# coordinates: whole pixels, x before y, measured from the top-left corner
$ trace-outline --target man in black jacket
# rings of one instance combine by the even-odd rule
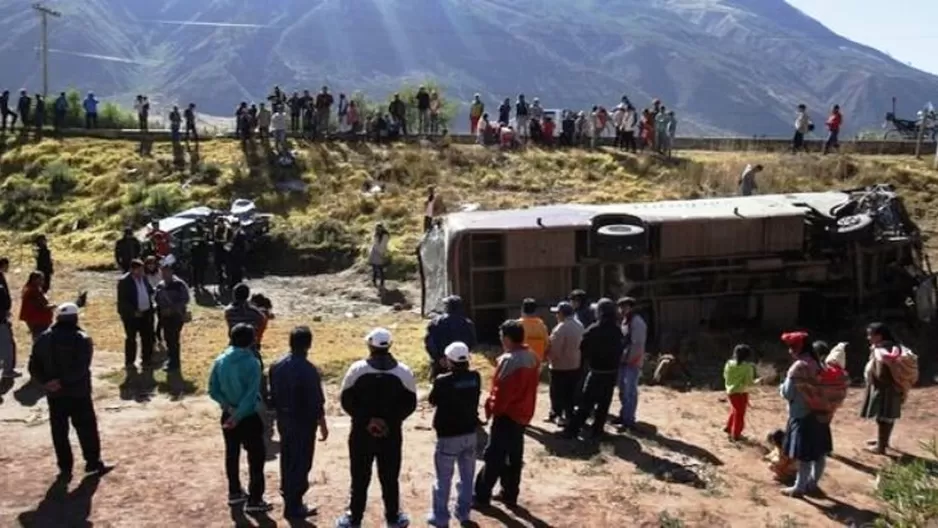
[[[407,128],[406,109],[407,111],[406,103],[401,99],[399,94],[394,94],[393,98],[388,108],[388,113],[399,125],[403,136],[408,136]]]
[[[54,268],[52,256],[47,244],[47,238],[43,235],[36,237],[36,270],[43,273],[45,281],[43,287],[43,292],[47,293],[51,287],[51,283],[54,272]]]
[[[9,91],[5,90],[0,95],[0,119],[2,119],[2,127],[0,127],[0,132],[5,132],[7,127],[7,120],[10,119],[10,130],[12,132],[16,124],[18,116],[16,112],[13,112],[10,108],[10,95]]]
[[[372,473],[372,465],[376,460],[382,491],[387,527],[403,528],[409,525],[409,518],[400,510],[399,477],[401,466],[402,422],[415,411],[417,402],[416,385],[412,371],[393,357],[390,352],[392,338],[389,330],[378,328],[371,331],[366,339],[370,353],[369,358],[355,362],[347,371],[341,387],[341,403],[344,410],[351,418],[351,429],[349,439],[349,450],[351,481],[351,495],[348,511],[336,521],[337,528],[360,528],[365,509],[368,489]]]
[[[131,372],[135,367],[137,351],[137,336],[139,335],[141,343],[141,367],[145,372],[152,368],[152,356],[154,345],[154,331],[153,288],[144,276],[143,262],[135,258],[131,263],[130,271],[122,276],[118,283],[117,292],[117,308],[125,330],[125,368]]]
[[[31,122],[30,117],[30,111],[32,104],[31,99],[25,90],[21,90],[17,106],[19,112],[21,124],[21,133],[26,133]]]
[[[5,276],[9,268],[9,259],[0,257],[0,363],[3,363],[2,379],[13,379],[22,375],[15,370],[16,364],[16,345],[11,322],[12,299],[7,281]]]
[[[447,361],[444,352],[450,344],[458,341],[467,345],[471,352],[477,345],[476,330],[473,322],[465,314],[461,297],[454,295],[444,299],[444,314],[435,318],[429,323],[425,338],[425,347],[430,359],[431,380],[446,370]]]
[[[308,327],[296,327],[290,334],[290,352],[272,364],[269,372],[271,404],[277,415],[277,426],[280,438],[280,457],[281,493],[284,499],[284,516],[289,520],[300,520],[317,514],[317,508],[303,505],[303,496],[309,488],[309,473],[312,467],[315,445],[316,430],[319,429],[320,441],[326,441],[329,433],[324,411],[324,395],[319,371],[307,358],[312,345],[313,335]]]
[[[459,492],[456,509],[456,518],[461,525],[468,523],[471,510],[476,457],[477,431],[480,423],[478,410],[481,393],[481,379],[478,373],[470,369],[470,350],[466,343],[454,342],[446,347],[445,355],[451,366],[450,372],[441,375],[435,379],[427,401],[436,408],[433,420],[433,426],[437,434],[437,443],[435,451],[436,480],[433,489],[432,511],[428,521],[431,526],[442,527],[449,526],[449,501],[454,465],[457,465],[460,477]]]
[[[115,261],[124,274],[129,272],[132,261],[141,257],[142,249],[141,243],[137,239],[130,228],[125,228],[122,238],[117,241],[115,245],[114,254]]]
[[[598,320],[585,330],[581,343],[582,360],[589,366],[584,384],[581,404],[565,429],[564,436],[575,439],[589,416],[594,416],[592,427],[592,439],[598,439],[602,436],[617,381],[618,370],[624,348],[624,337],[618,324],[616,303],[606,297],[597,302],[597,312]]]
[[[92,396],[91,373],[90,369],[93,353],[93,344],[91,339],[78,325],[79,306],[67,302],[57,309],[56,322],[49,330],[40,335],[33,347],[29,363],[29,371],[33,380],[44,387],[48,398],[51,434],[61,479],[66,481],[71,478],[73,467],[73,456],[69,441],[69,422],[75,428],[86,464],[85,469],[86,474],[100,474],[108,471],[100,457],[100,441]]]

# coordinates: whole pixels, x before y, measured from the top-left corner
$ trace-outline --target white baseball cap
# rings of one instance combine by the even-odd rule
[[[367,334],[366,339],[367,344],[376,348],[389,348],[392,343],[392,336],[389,330],[380,327],[372,330]]]
[[[56,312],[56,316],[79,316],[79,307],[74,303],[63,303],[57,307]]]
[[[465,343],[456,341],[446,347],[444,353],[447,359],[456,363],[469,362],[470,352],[468,347]]]

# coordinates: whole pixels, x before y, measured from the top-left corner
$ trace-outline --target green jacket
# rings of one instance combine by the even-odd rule
[[[257,405],[260,400],[260,391],[262,372],[261,366],[252,349],[229,347],[215,359],[210,372],[208,392],[211,398],[215,401],[238,422],[256,412]]]
[[[731,359],[725,364],[724,371],[724,380],[727,394],[746,393],[754,383],[756,377],[755,366],[751,363],[746,362],[737,364],[736,360]]]

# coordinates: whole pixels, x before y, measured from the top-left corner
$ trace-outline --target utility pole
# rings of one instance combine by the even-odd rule
[[[52,16],[57,18],[61,17],[61,13],[47,7],[40,3],[36,3],[31,7],[40,14],[41,20],[41,52],[43,80],[43,99],[47,98],[48,94],[48,17]]]

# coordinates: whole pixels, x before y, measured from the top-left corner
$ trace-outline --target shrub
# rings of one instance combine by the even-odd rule
[[[916,457],[891,463],[884,468],[879,477],[876,494],[887,504],[886,517],[887,522],[879,521],[879,525],[900,528],[910,528],[930,525],[938,519],[938,459],[938,441],[934,438],[929,442],[922,442],[922,448],[934,459],[930,460]]]
[[[48,165],[43,168],[40,174],[40,181],[48,186],[53,199],[60,200],[77,187],[78,181],[71,169],[66,163],[58,161]]]
[[[160,184],[150,188],[147,192],[143,205],[153,218],[162,218],[173,214],[181,210],[185,207],[186,201],[178,185],[174,184]]]

